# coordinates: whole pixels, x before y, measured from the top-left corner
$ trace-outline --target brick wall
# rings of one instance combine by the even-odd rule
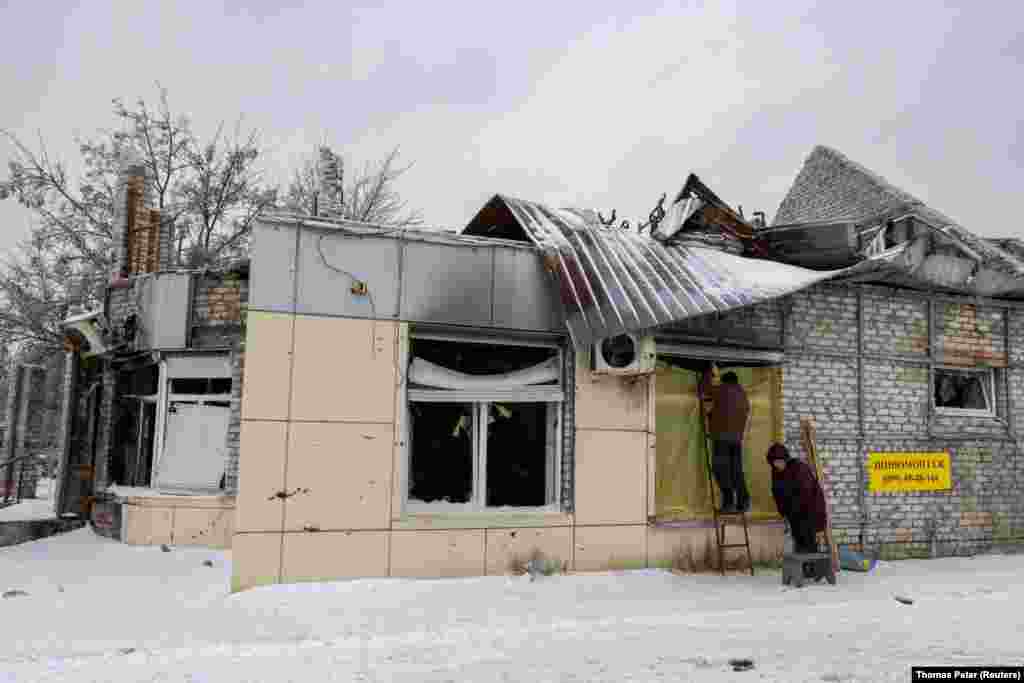
[[[837,539],[857,543],[863,530],[865,544],[884,549],[889,556],[944,554],[983,550],[995,541],[1024,537],[1024,452],[1011,427],[1024,424],[1024,371],[996,368],[996,417],[936,415],[930,407],[928,301],[924,297],[877,287],[862,287],[864,328],[859,336],[857,289],[825,284],[789,298],[784,379],[784,404],[787,445],[802,456],[798,420],[806,415],[816,417],[819,449],[828,481]],[[1005,363],[1005,314],[995,301],[976,308],[971,302],[933,301],[936,366],[958,357],[961,367],[986,367]],[[866,456],[868,452],[947,451],[951,454],[953,485],[952,491],[881,494],[867,492]],[[1019,313],[1010,315],[1010,359],[1022,359],[1024,332]],[[863,437],[860,433],[861,407],[857,388],[863,386]],[[858,338],[862,339],[862,352],[858,358]]]
[[[116,215],[114,225],[114,243],[116,247],[114,274],[119,275],[165,271],[173,267],[173,227],[167,220],[162,220],[160,212],[153,205],[154,199],[151,179],[144,164],[138,158],[125,158],[122,163],[116,190]]]
[[[228,272],[197,274],[194,289],[192,320],[192,345],[197,348],[234,347],[240,338],[242,310],[248,298],[248,276]]]

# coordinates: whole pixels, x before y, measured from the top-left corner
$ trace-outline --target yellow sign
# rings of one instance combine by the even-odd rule
[[[938,491],[951,489],[951,479],[950,456],[948,452],[903,452],[899,453],[869,453],[869,491],[874,492]]]

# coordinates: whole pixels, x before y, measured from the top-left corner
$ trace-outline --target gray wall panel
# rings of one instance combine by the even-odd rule
[[[455,246],[415,242],[408,242],[405,246],[403,260],[402,306],[401,315],[405,320],[490,325],[492,309],[492,248]]]
[[[256,221],[251,242],[251,268],[249,302],[251,308],[284,312],[294,312],[294,291],[295,241],[296,233],[294,227],[268,224]]]
[[[187,273],[161,273],[146,282],[146,291],[142,297],[145,302],[143,309],[143,326],[141,331],[144,336],[143,348],[182,348],[186,347],[191,275]]]
[[[304,228],[300,238],[296,313],[390,319],[398,317],[398,257],[400,240],[387,237],[354,237],[335,232]],[[342,270],[367,284],[371,296],[352,294],[353,279]]]
[[[538,253],[515,249],[494,248],[494,285],[493,324],[498,327],[516,329],[562,331],[561,313],[557,309],[557,303],[552,294],[552,283],[543,268],[542,259]]]

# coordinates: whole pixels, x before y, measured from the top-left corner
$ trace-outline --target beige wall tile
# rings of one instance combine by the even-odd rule
[[[605,526],[579,527],[575,527],[574,555],[574,569],[578,571],[599,571],[613,569],[638,569],[646,566],[646,526]]]
[[[685,569],[691,561],[698,564],[706,562],[706,555],[709,549],[714,550],[714,533],[712,528],[662,528],[648,527],[647,549],[650,566],[655,567],[678,564]]]
[[[588,351],[577,355],[576,390],[576,428],[597,428],[623,430],[646,430],[648,421],[647,407],[648,401],[648,377],[628,378],[594,374],[590,370],[590,356]]]
[[[395,367],[395,322],[297,316],[295,326],[295,357],[293,381],[292,420],[303,420],[370,422],[392,422],[394,417]]]
[[[648,528],[648,558],[651,566],[673,565],[685,570],[709,566],[717,553],[713,527],[676,529],[666,528]],[[781,555],[783,537],[781,525],[750,524],[749,528],[752,558],[755,563],[777,560]],[[742,527],[727,527],[726,543],[743,543]],[[724,550],[726,558],[745,558],[745,550],[741,548]]]
[[[581,430],[577,430],[575,458],[576,462],[575,489],[576,508],[575,517],[577,524],[623,523],[646,523],[647,499],[647,435],[643,432]]]
[[[393,430],[389,424],[316,423],[291,423],[286,479],[288,491],[302,490],[285,501],[285,529],[302,530],[310,526],[320,530],[363,529],[387,529],[390,524],[388,508],[391,489]]]
[[[283,502],[273,496],[284,489],[284,478],[288,423],[242,420],[240,436],[239,487],[237,498],[237,515],[236,526],[239,531],[281,531],[283,519]]]
[[[247,419],[286,419],[288,415],[289,387],[291,370],[291,350],[294,318],[290,315],[252,311],[246,317],[246,340],[244,378],[244,389],[242,397],[242,416]]]
[[[289,533],[284,535],[282,574],[284,582],[323,581],[363,577],[384,577],[388,575],[388,552],[389,532],[375,532],[358,531],[346,532]]]
[[[767,562],[781,559],[783,547],[783,529],[782,524],[776,525],[758,525],[750,527],[751,539],[751,553],[755,562]]]
[[[123,523],[123,539],[125,543],[136,545],[145,545],[170,544],[172,539],[173,513],[172,509],[144,507],[126,505],[122,507]]]
[[[452,529],[511,529],[566,526],[571,526],[573,522],[573,515],[557,512],[495,512],[428,513],[422,512],[410,513],[392,523],[392,529],[411,530]]]
[[[556,527],[554,528],[497,529],[486,529],[486,569],[488,575],[499,575],[511,573],[514,564],[524,565],[536,550],[540,551],[545,559],[562,563],[567,567],[572,566],[572,529],[568,527]]]
[[[232,539],[231,555],[233,568],[232,591],[235,592],[262,585],[278,583],[280,578],[282,539],[282,533],[251,533],[235,534]]]
[[[400,385],[403,377],[399,376],[395,378],[398,384],[394,394],[394,424],[392,458],[392,484],[390,512],[392,521],[397,521],[403,518],[403,500],[405,491],[404,468],[403,459],[406,455],[404,444],[406,427],[405,422],[407,418],[403,409],[404,394]],[[396,325],[396,368],[407,367],[409,344],[409,323],[401,322]]]
[[[235,513],[234,509],[201,509],[179,508],[174,511],[172,543],[176,545],[190,545],[224,549],[230,547],[232,528],[232,521]]]
[[[484,530],[448,531],[393,531],[391,541],[391,575],[402,577],[450,577],[483,575],[485,571],[484,554]]]

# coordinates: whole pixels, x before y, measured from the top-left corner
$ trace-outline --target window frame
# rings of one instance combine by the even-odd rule
[[[996,392],[995,369],[991,367],[961,367],[945,365],[936,365],[933,369],[933,375],[930,399],[932,408],[937,415],[952,417],[973,417],[992,418],[997,417],[997,396]],[[988,409],[957,408],[937,405],[935,393],[940,371],[978,374],[983,376],[982,381],[983,394],[988,405]]]
[[[561,343],[553,340],[524,339],[520,340],[513,337],[479,337],[454,333],[440,334],[433,332],[416,333],[410,330],[400,352],[401,382],[399,414],[401,425],[398,430],[400,437],[400,501],[402,514],[506,515],[562,512],[561,494],[563,473],[566,391],[564,373],[565,353]],[[412,452],[412,427],[409,410],[412,404],[438,402],[425,398],[411,399],[407,374],[412,357],[411,342],[418,339],[496,346],[544,347],[556,351],[559,370],[557,387],[563,392],[559,401],[540,400],[529,394],[537,387],[525,387],[519,392],[524,398],[516,400],[516,390],[509,390],[509,395],[498,400],[458,400],[453,402],[472,405],[473,418],[473,486],[469,503],[444,503],[419,501],[410,496],[409,486]],[[517,403],[546,404],[550,445],[547,449],[545,466],[546,474],[546,504],[539,506],[515,506],[487,507],[487,420],[491,404]],[[452,390],[438,389],[442,393]]]

